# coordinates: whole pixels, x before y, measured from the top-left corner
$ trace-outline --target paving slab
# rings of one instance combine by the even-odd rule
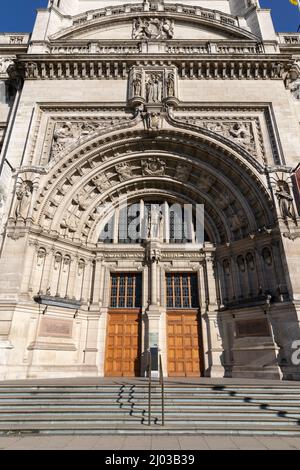
[[[204,437],[205,436],[194,436],[190,435],[192,436],[181,436],[177,439],[179,439],[179,443],[182,450],[209,450],[209,447]]]
[[[125,437],[124,444],[123,442],[122,450],[149,450],[153,447],[151,447],[152,443],[152,437],[153,436],[150,435],[146,436],[130,436]]]
[[[123,447],[126,436],[99,436],[98,439],[92,449],[95,450],[121,450]]]
[[[296,450],[295,448],[279,436],[278,437],[272,436],[274,437],[262,436],[260,437],[256,437],[257,440],[261,443],[269,450]]]
[[[152,442],[151,449],[154,450],[179,450],[181,449],[179,441],[177,436],[152,436]]]
[[[260,440],[255,437],[247,436],[231,436],[231,439],[236,446],[241,450],[267,450],[267,448]]]
[[[282,440],[286,442],[290,445],[296,449],[300,450],[300,437],[292,437],[284,436],[283,435]]]
[[[231,440],[230,436],[229,436],[223,435],[225,436],[205,436],[205,440],[210,450],[219,450],[228,449],[237,450],[238,448],[236,444]]]

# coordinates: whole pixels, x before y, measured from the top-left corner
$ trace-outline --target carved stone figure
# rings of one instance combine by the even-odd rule
[[[88,208],[90,199],[88,194],[82,189],[79,193],[75,195],[74,199],[73,199],[76,204],[78,204],[81,209],[85,210]]]
[[[227,209],[232,202],[232,198],[229,192],[225,190],[222,190],[222,192],[218,193],[216,198],[214,200],[218,207],[223,210]]]
[[[143,160],[142,163],[142,172],[143,176],[162,176],[166,173],[165,172],[166,163],[158,158],[153,157],[155,158],[148,158],[147,160]]]
[[[141,114],[144,121],[145,128],[149,130],[157,130],[161,129],[162,125],[162,115],[161,117],[160,113],[150,112],[146,112]]]
[[[241,210],[238,210],[236,213],[229,217],[229,221],[230,229],[234,232],[246,226],[247,224],[246,218]]]
[[[253,253],[248,252],[246,256],[246,260],[248,268],[249,269],[252,271],[253,271],[255,267],[255,263],[254,258],[252,254]]]
[[[188,181],[191,170],[189,167],[182,164],[178,164],[176,168],[175,177],[177,179],[180,181],[184,182]]]
[[[174,97],[175,95],[175,80],[174,73],[172,72],[170,73],[169,74],[167,80],[167,96],[170,97]]]
[[[264,261],[267,266],[271,266],[272,264],[272,255],[270,249],[267,247],[265,247],[262,251],[262,256]]]
[[[159,18],[138,18],[133,20],[133,25],[132,38],[135,39],[149,40],[152,39],[172,39],[174,35],[174,23],[172,20]]]
[[[68,212],[66,216],[62,219],[61,226],[62,229],[68,229],[70,233],[71,232],[76,232],[76,231],[78,227],[78,221],[76,217],[73,213]]]
[[[291,219],[296,222],[296,217],[294,208],[293,203],[293,198],[290,193],[290,190],[288,184],[284,181],[277,181],[277,185],[278,189],[275,193],[276,197],[277,197],[280,210],[282,216],[285,220],[290,219]]]
[[[226,121],[222,122],[211,122],[200,122],[198,126],[202,126],[215,133],[229,139],[243,147],[253,155],[257,154],[256,153],[256,149],[255,142],[252,130],[252,124],[249,122],[230,122]]]
[[[32,62],[30,62],[25,64],[25,70],[27,78],[34,78],[35,74],[35,73],[37,70],[37,64]]]
[[[100,192],[104,190],[106,190],[111,187],[111,184],[107,176],[103,173],[98,175],[93,179],[93,182],[97,188]]]
[[[249,123],[243,123],[237,122],[236,124],[235,122],[229,131],[229,134],[239,143],[246,144],[250,144],[251,142],[251,133],[249,129]]]
[[[39,266],[39,267],[43,265],[46,255],[46,250],[43,248],[39,248],[38,252],[37,253],[37,266]]]
[[[17,218],[23,218],[24,220],[27,218],[32,194],[32,183],[27,181],[24,181],[21,186],[16,193],[17,199],[16,207],[15,210],[15,214]]]
[[[129,163],[125,162],[121,162],[123,163],[117,164],[115,168],[118,174],[120,181],[125,181],[130,179],[133,177],[132,172],[132,168]]]
[[[94,133],[101,125],[100,123],[94,122],[89,123],[85,122],[73,122],[67,121],[65,122],[56,123],[54,130],[52,146],[51,152],[51,156],[54,157],[58,154],[63,151],[68,147],[76,143],[80,140]]]
[[[241,272],[245,272],[246,267],[245,262],[245,260],[243,256],[241,255],[240,254],[237,258],[237,263],[238,267]]]
[[[162,98],[162,78],[161,74],[157,74],[153,73],[149,75],[148,75],[146,79],[146,100],[148,103],[152,103],[161,102]]]
[[[139,73],[135,75],[132,82],[133,90],[133,96],[138,97],[140,97],[142,93],[142,77]]]
[[[152,204],[151,207],[150,211],[148,213],[148,238],[151,239],[157,239],[163,236],[163,223],[164,219],[163,214],[158,204]]]
[[[209,191],[211,187],[215,182],[215,178],[209,175],[204,175],[206,176],[202,176],[199,182],[199,186],[202,191],[207,192]]]
[[[6,74],[8,69],[12,64],[13,66],[13,60],[10,58],[1,58],[0,61],[0,74]]]

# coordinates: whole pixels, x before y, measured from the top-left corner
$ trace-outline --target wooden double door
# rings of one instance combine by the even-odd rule
[[[105,375],[119,377],[123,376],[130,377],[140,375],[140,347],[141,333],[140,310],[136,309],[131,310],[127,309],[114,311],[113,309],[109,311],[106,344]]]
[[[203,368],[202,346],[201,341],[201,332],[199,316],[197,309],[193,310],[189,309],[187,310],[181,309],[179,310],[169,310],[167,313],[167,333],[168,355],[168,374],[170,377],[201,376]]]

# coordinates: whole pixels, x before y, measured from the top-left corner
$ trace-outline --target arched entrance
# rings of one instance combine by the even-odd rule
[[[111,133],[97,139],[70,154],[49,177],[47,199],[41,193],[35,208],[35,219],[47,234],[56,232],[66,247],[79,247],[85,262],[85,271],[80,280],[76,278],[81,290],[83,302],[93,314],[94,360],[101,375],[144,375],[146,368],[145,356],[148,348],[157,345],[161,351],[165,373],[172,376],[209,375],[224,376],[226,364],[233,364],[233,340],[235,324],[229,309],[236,302],[255,300],[261,290],[266,290],[261,277],[262,269],[269,269],[269,288],[274,289],[279,280],[278,255],[262,231],[258,241],[249,238],[249,234],[258,232],[261,227],[268,227],[273,220],[272,204],[258,165],[212,136],[202,136],[195,130],[179,128],[152,134],[140,129]],[[151,226],[145,229],[147,207],[152,204],[164,205],[164,223],[162,228],[158,215]],[[205,211],[205,235],[199,244],[194,225],[196,207],[202,203]],[[123,214],[123,208],[139,205],[139,223],[135,224],[138,237],[132,241],[124,232],[137,217],[135,213]],[[183,227],[177,224],[176,214],[169,209],[175,205],[182,211],[185,205],[192,206],[192,214]],[[127,303],[132,291],[126,290],[139,275],[141,280],[141,298],[139,304]],[[113,299],[113,288],[117,288],[119,297]],[[197,302],[187,304],[187,299],[197,298]],[[266,257],[265,247],[271,251],[271,257]],[[125,285],[120,285],[120,279],[125,279]],[[49,273],[48,283],[53,281]]]

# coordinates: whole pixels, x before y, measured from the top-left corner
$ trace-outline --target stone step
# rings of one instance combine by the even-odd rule
[[[90,403],[83,403],[79,404],[75,401],[72,405],[67,401],[48,403],[50,402],[45,403],[36,401],[25,407],[23,402],[17,403],[11,403],[4,405],[0,404],[0,412],[5,412],[8,410],[12,412],[19,412],[28,410],[33,413],[37,409],[43,410],[44,409],[49,410],[53,409],[58,411],[63,408],[66,409],[76,409],[81,410],[88,409],[97,410],[102,409],[106,410],[108,406],[120,409],[131,409],[133,404],[134,409],[148,409],[148,403],[122,403],[122,404],[114,402],[109,404],[94,401]],[[208,404],[191,404],[187,403],[183,405],[165,403],[165,409],[169,410],[177,409],[181,411],[194,412],[198,410],[205,410],[210,409],[218,411],[226,411],[232,409],[252,411],[253,410],[264,410],[268,411],[269,408],[274,411],[284,411],[300,413],[300,406],[296,404],[297,405],[284,404],[284,410],[282,410],[282,402],[273,403],[272,405],[266,404],[265,405],[252,403],[246,405],[242,402],[238,403]],[[152,404],[152,409],[160,409],[161,405],[159,400]]]
[[[35,419],[51,417],[58,419],[63,416],[81,416],[88,417],[117,415],[132,416],[141,416],[148,415],[148,410],[145,406],[145,409],[133,407],[128,409],[120,408],[108,408],[101,410],[96,408],[87,410],[82,410],[82,408],[45,410],[46,409],[24,409],[18,410],[0,411],[0,420],[10,419],[15,420],[15,419],[22,420],[23,418],[30,419],[34,417]],[[185,409],[165,409],[165,415],[171,417],[195,417],[199,418],[216,416],[217,417],[239,416],[245,419],[256,418],[262,419],[265,417],[275,417],[291,419],[300,421],[300,410],[296,411],[288,412],[284,410],[275,410],[271,409],[265,410],[241,410],[232,408],[224,411],[208,409],[204,410],[196,410],[188,411]],[[153,407],[152,414],[161,415],[161,408]]]

